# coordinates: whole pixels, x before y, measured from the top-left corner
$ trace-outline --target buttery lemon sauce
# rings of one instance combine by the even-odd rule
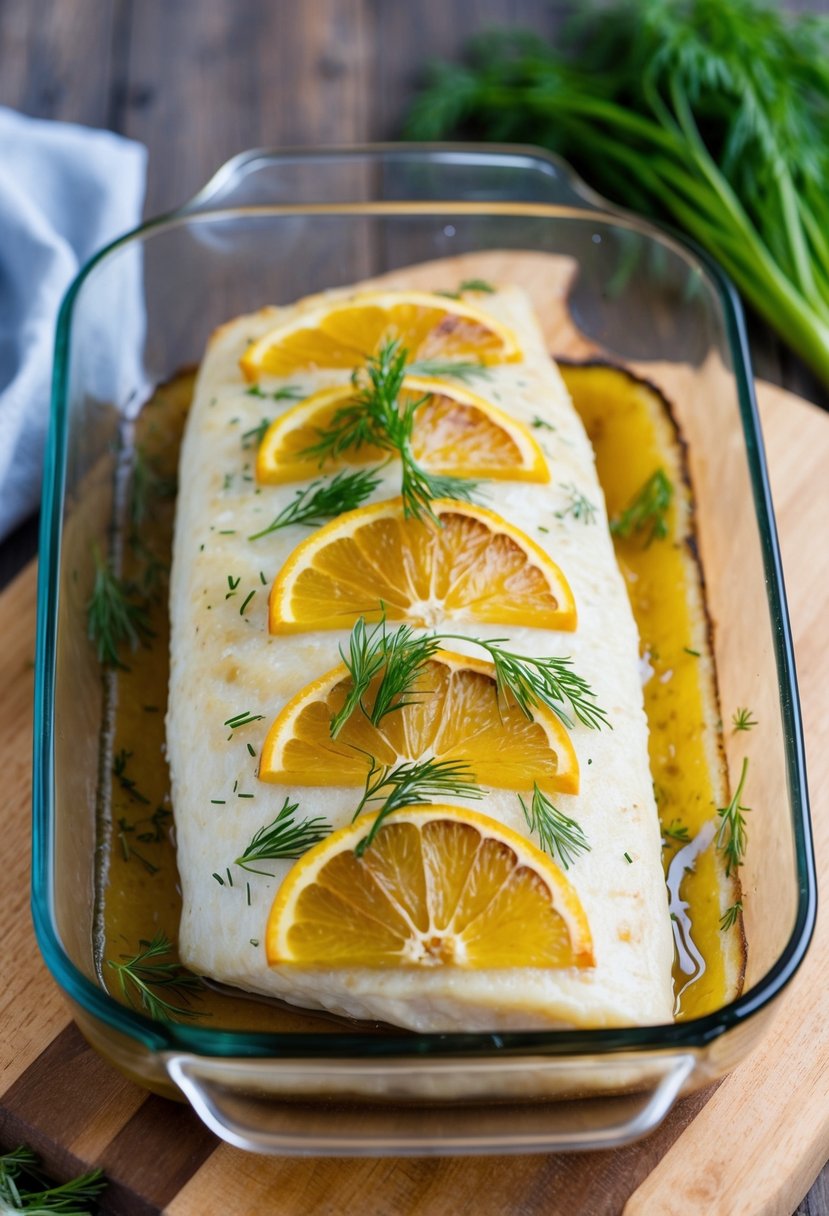
[[[159,931],[174,942],[181,910],[165,744],[168,650],[167,576],[172,540],[174,500],[170,485],[176,473],[179,447],[193,388],[194,373],[184,373],[158,389],[137,419],[133,441],[145,470],[143,494],[126,493],[122,576],[148,596],[147,622],[151,635],[111,682],[109,782],[99,806],[101,869],[96,931],[96,948],[102,981],[117,995],[107,961],[128,959]],[[678,1018],[697,1016],[723,1005],[726,986],[712,820],[719,802],[719,736],[704,699],[713,688],[711,670],[703,671],[706,651],[705,621],[689,598],[689,560],[683,542],[670,539],[645,545],[640,536],[616,542],[617,556],[626,581],[641,638],[645,704],[650,726],[650,761],[663,830],[677,829],[677,836],[666,835],[664,857],[676,946],[674,977]],[[637,391],[635,383],[602,368],[568,367],[561,369],[596,450],[598,472],[611,518],[621,512],[657,467],[674,467],[664,450],[665,418],[654,420],[654,396]],[[208,1025],[265,1031],[335,1030],[340,1020],[237,993],[227,996],[210,986],[192,1000],[192,1008]],[[676,503],[668,516],[672,537],[677,524]]]
[[[680,506],[686,519],[691,507],[680,451],[666,407],[652,390],[610,368],[563,366],[562,374],[592,442],[610,519],[617,518],[657,468],[666,468],[674,487],[674,499],[667,518],[669,537],[649,543],[640,535],[615,539],[616,556],[627,586],[640,637],[640,651],[644,667],[644,702],[650,729],[649,748],[651,769],[663,833],[684,828],[687,841],[665,833],[663,850],[676,946],[674,979],[678,1019],[700,1016],[721,1006],[726,998],[726,974],[720,918],[719,881],[711,822],[716,816],[721,781],[720,736],[713,671],[709,668],[707,626],[701,599],[695,612],[689,580],[700,578],[694,559],[681,535]]]

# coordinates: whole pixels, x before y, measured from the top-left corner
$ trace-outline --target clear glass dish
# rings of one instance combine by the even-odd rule
[[[806,952],[815,920],[816,890],[793,654],[766,469],[739,302],[723,274],[699,251],[632,217],[613,213],[558,161],[531,149],[408,145],[303,153],[248,152],[229,161],[188,205],[115,241],[83,269],[64,300],[57,335],[51,429],[43,492],[35,707],[33,913],[40,947],[85,1036],[114,1065],[148,1088],[186,1096],[210,1128],[233,1144],[261,1152],[347,1155],[520,1152],[613,1147],[655,1128],[679,1096],[724,1074],[751,1049]],[[671,1025],[600,1030],[487,1034],[410,1034],[333,1030],[269,1034],[151,1020],[112,999],[96,974],[93,940],[102,679],[85,621],[95,545],[105,550],[113,505],[119,419],[132,416],[154,387],[199,358],[212,328],[236,314],[430,259],[493,250],[544,252],[574,258],[579,271],[567,301],[572,321],[602,355],[646,369],[668,365],[681,371],[685,388],[674,404],[689,446],[701,552],[723,705],[749,704],[765,728],[739,740],[752,762],[751,837],[743,874],[749,958],[744,994],[711,1015]]]

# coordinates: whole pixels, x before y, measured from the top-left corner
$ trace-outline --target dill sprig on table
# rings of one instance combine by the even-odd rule
[[[616,536],[627,538],[647,532],[645,544],[647,548],[655,539],[666,539],[669,534],[667,516],[673,497],[673,485],[664,470],[659,467],[646,481],[623,512],[611,521],[610,530]]]
[[[296,813],[300,806],[286,797],[282,807],[273,821],[256,832],[242,854],[234,862],[247,871],[272,877],[268,872],[255,868],[253,862],[281,859],[295,859],[329,835],[333,829],[331,824],[323,817],[296,819]]]
[[[358,706],[376,726],[384,715],[409,703],[406,699],[418,674],[444,641],[459,640],[476,645],[488,654],[493,664],[497,690],[500,696],[513,700],[526,717],[532,718],[534,706],[548,707],[570,728],[573,724],[566,707],[579,722],[594,730],[610,725],[607,713],[597,704],[595,694],[588,682],[573,670],[571,658],[526,656],[505,649],[503,644],[509,639],[484,639],[446,632],[418,635],[407,624],[392,632],[387,631],[385,618],[369,632],[362,616],[354,626],[347,652],[341,648],[341,655],[353,684],[342,707],[332,719],[331,733],[334,738]],[[372,706],[368,707],[365,698],[371,684],[379,674],[380,679]]]
[[[134,650],[141,641],[153,636],[148,620],[145,604],[134,599],[134,590],[130,584],[116,576],[107,560],[103,558],[98,547],[94,546],[95,577],[91,594],[86,606],[88,636],[95,645],[99,661],[125,670],[125,666],[119,657],[119,646],[126,642]]]
[[[555,807],[548,797],[534,784],[532,797],[529,807],[519,794],[518,797],[529,831],[537,834],[543,850],[567,870],[583,852],[590,851],[590,846],[580,825]]]
[[[294,499],[282,509],[267,527],[249,536],[248,540],[257,540],[282,528],[297,524],[315,526],[359,506],[370,496],[380,483],[376,468],[354,471],[342,471],[330,479],[319,479],[303,489],[297,491]]]
[[[750,808],[740,805],[748,769],[748,759],[744,758],[742,766],[741,775],[736,789],[727,807],[717,809],[717,813],[721,821],[715,840],[715,847],[722,852],[726,862],[726,876],[730,877],[742,864],[747,846],[747,835],[744,815],[750,812]]]
[[[433,474],[424,469],[414,457],[411,444],[416,411],[432,394],[427,394],[404,403],[400,399],[404,377],[415,365],[406,369],[407,350],[395,338],[383,342],[378,354],[367,359],[364,375],[358,372],[353,376],[354,396],[335,412],[327,428],[318,430],[317,441],[302,451],[301,456],[316,458],[321,466],[350,450],[358,450],[364,446],[376,447],[401,460],[401,492],[405,516],[418,519],[429,518],[434,524],[441,524],[431,507],[432,500],[445,497],[470,502],[478,484],[475,480]],[[420,374],[426,374],[421,363]]]
[[[496,30],[470,43],[470,64],[437,64],[410,118],[408,135],[419,140],[439,140],[472,134],[474,138],[516,142],[529,139],[567,157],[588,183],[622,206],[678,224],[712,253],[757,310],[829,384],[829,192],[829,22],[810,13],[799,16],[768,0],[626,0],[613,4],[571,4],[578,15],[551,45],[517,28]]]
[[[8,1213],[28,1213],[32,1216],[86,1216],[107,1183],[100,1168],[90,1171],[59,1185],[49,1185],[36,1154],[27,1147],[22,1146],[0,1156],[0,1211]]]
[[[466,762],[449,760],[439,761],[432,758],[416,761],[406,761],[394,766],[380,765],[374,757],[369,757],[370,763],[363,794],[353,816],[355,820],[368,805],[380,801],[382,804],[368,833],[358,843],[354,851],[359,858],[370,847],[383,823],[395,811],[408,806],[427,804],[434,798],[453,797],[480,799],[484,792],[475,782],[474,775]]]
[[[157,1020],[169,1021],[178,1018],[194,1018],[204,1016],[204,1012],[191,1008],[190,995],[202,989],[202,981],[174,960],[164,962],[158,961],[174,951],[171,942],[160,932],[151,939],[138,942],[141,948],[133,957],[123,956],[123,963],[107,959],[107,965],[115,970],[122,995],[131,1007],[136,1008]]]

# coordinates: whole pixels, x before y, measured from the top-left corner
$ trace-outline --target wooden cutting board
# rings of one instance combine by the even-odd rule
[[[277,1212],[282,1216],[358,1213],[362,1216],[495,1216],[508,1212],[513,1216],[642,1216],[790,1216],[829,1155],[829,1028],[824,993],[829,963],[829,922],[822,918],[810,953],[762,1045],[719,1086],[682,1101],[652,1137],[624,1149],[593,1154],[441,1159],[301,1160],[257,1158],[218,1142],[189,1109],[139,1090],[95,1055],[78,1033],[36,949],[28,908],[31,704],[36,571],[32,565],[0,597],[0,764],[6,797],[0,802],[3,878],[0,888],[0,1146],[31,1145],[59,1178],[100,1164],[110,1181],[103,1210],[127,1216],[168,1212],[173,1216]],[[761,383],[759,393],[795,637],[805,722],[819,874],[829,890],[829,632],[826,625],[829,549],[823,538],[829,516],[829,417],[784,391]]]

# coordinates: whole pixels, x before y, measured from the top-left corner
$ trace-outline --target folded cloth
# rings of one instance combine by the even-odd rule
[[[145,189],[146,150],[142,145],[107,132],[70,124],[32,119],[0,107],[0,540],[34,509],[39,497],[44,439],[48,423],[55,323],[62,296],[80,267],[96,250],[139,221]]]

